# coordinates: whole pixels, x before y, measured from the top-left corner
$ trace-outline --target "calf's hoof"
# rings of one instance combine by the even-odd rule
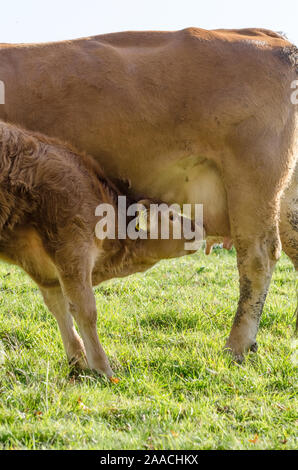
[[[101,375],[107,377],[110,381],[114,376],[114,375],[113,371],[110,366],[111,365],[107,365],[103,370],[99,370],[98,373]]]
[[[89,367],[89,369],[99,376],[101,377],[105,377],[110,380],[113,376],[114,378],[114,373],[110,366],[109,362],[103,362],[100,364],[92,366],[94,367]]]
[[[86,360],[84,356],[80,356],[80,357],[73,356],[72,358],[68,360],[69,366],[74,369],[83,370],[84,370],[88,369],[88,365]]]

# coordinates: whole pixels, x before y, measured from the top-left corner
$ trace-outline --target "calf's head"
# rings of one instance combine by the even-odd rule
[[[193,253],[198,249],[197,237],[198,231],[193,221],[189,218],[181,214],[179,206],[173,207],[169,207],[165,204],[157,204],[152,201],[147,200],[142,200],[130,207],[127,212],[128,216],[126,228],[126,236],[125,240],[105,240],[103,246],[106,256],[110,256],[110,260],[114,260],[114,267],[117,271],[116,276],[124,276],[135,272],[144,271],[148,269],[162,259],[174,258]],[[119,225],[119,216],[117,222]]]

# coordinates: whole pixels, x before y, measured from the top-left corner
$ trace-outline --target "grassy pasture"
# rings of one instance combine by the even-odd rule
[[[248,354],[245,364],[236,366],[221,350],[229,331],[237,304],[238,290],[235,251],[228,252],[217,249],[208,258],[201,252],[191,256],[162,262],[147,273],[105,283],[95,289],[99,313],[98,330],[103,345],[120,380],[120,384],[112,384],[90,373],[75,376],[70,374],[56,322],[44,305],[36,285],[16,267],[0,263],[0,449],[292,449],[297,447],[297,344],[293,338],[294,314],[296,303],[294,268],[284,254],[276,269],[260,325],[258,354]]]

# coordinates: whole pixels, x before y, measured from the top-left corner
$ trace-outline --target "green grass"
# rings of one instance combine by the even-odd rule
[[[38,290],[32,281],[16,267],[0,264],[0,334],[2,363],[0,367],[0,449],[35,449],[292,449],[297,447],[297,352],[293,338],[294,322],[293,316],[296,304],[295,273],[290,261],[283,255],[276,268],[261,322],[258,339],[260,352],[247,355],[245,365],[236,365],[221,351],[229,331],[237,303],[238,291],[235,252],[229,253],[218,249],[207,258],[201,251],[195,255],[161,263],[147,273],[105,283],[95,289],[99,312],[98,329],[101,341],[111,361],[113,369],[121,380],[117,386],[90,373],[77,377],[71,376],[55,320],[45,308]]]

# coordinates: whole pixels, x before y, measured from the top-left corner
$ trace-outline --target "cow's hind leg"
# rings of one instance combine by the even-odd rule
[[[46,305],[56,319],[58,324],[66,353],[69,363],[83,369],[87,367],[86,356],[83,343],[74,326],[73,319],[67,307],[68,307],[60,286],[56,286],[58,287],[40,288],[42,294]]]
[[[291,187],[286,192],[281,204],[280,233],[283,251],[287,254],[293,263],[295,270],[298,271],[298,178],[295,178]],[[298,335],[298,289],[297,292],[296,321],[295,335]]]

